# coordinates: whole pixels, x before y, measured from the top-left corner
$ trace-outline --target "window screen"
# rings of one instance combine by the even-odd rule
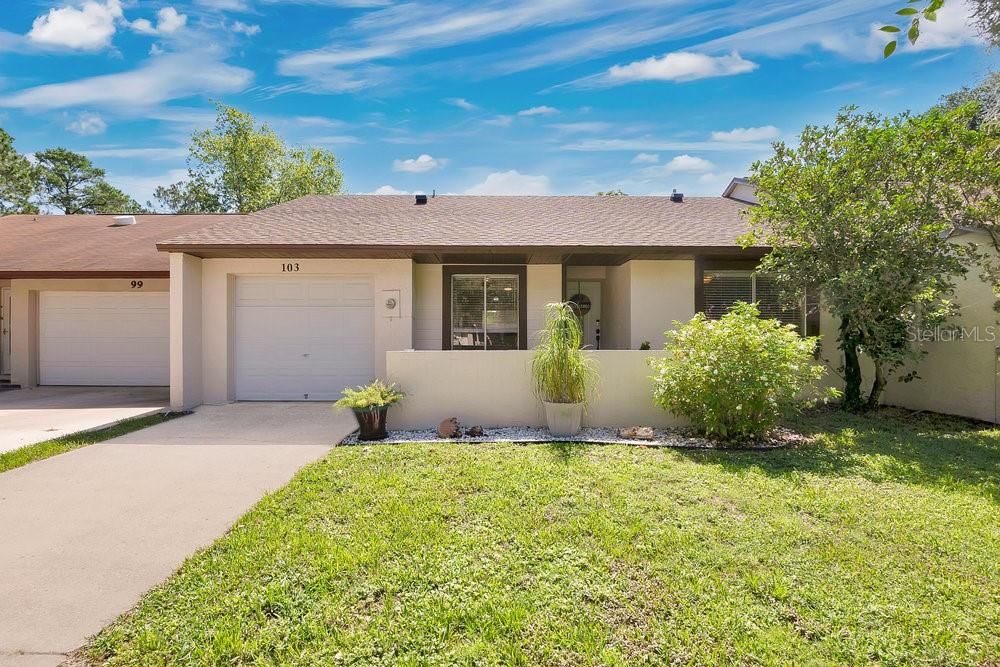
[[[451,349],[475,349],[498,350],[519,349],[519,278],[515,275],[464,274],[451,276]]]
[[[711,319],[718,319],[728,312],[732,304],[737,301],[743,301],[748,303],[757,302],[762,318],[777,319],[784,323],[797,325],[800,331],[805,332],[805,326],[802,304],[788,305],[782,303],[777,285],[766,277],[755,276],[749,271],[733,271],[706,271],[703,278],[704,286],[704,314]]]

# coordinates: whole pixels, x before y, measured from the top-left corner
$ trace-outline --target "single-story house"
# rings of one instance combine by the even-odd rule
[[[0,381],[24,386],[45,385],[169,385],[169,258],[155,249],[156,241],[194,230],[234,216],[204,215],[151,215],[127,216],[116,222],[115,216],[91,215],[15,215],[0,217]]]
[[[822,317],[815,305],[787,308],[778,303],[774,287],[751,272],[767,248],[739,246],[752,193],[735,180],[724,197],[456,196],[308,196],[245,216],[135,216],[136,224],[116,228],[109,217],[77,217],[31,223],[32,216],[3,219],[1,229],[53,227],[26,244],[32,232],[19,230],[21,251],[0,250],[0,279],[11,300],[11,381],[20,384],[169,384],[174,409],[232,401],[337,399],[342,389],[381,376],[397,382],[409,395],[392,417],[397,426],[429,426],[448,416],[486,425],[543,423],[539,404],[531,395],[527,368],[547,302],[571,300],[579,304],[587,345],[597,357],[603,381],[587,419],[600,424],[668,423],[672,420],[652,407],[646,359],[663,345],[663,331],[699,312],[718,317],[736,300],[758,300],[764,313],[795,324],[810,334],[836,334],[836,323]],[[974,408],[947,411],[991,419],[996,404],[978,401]],[[969,392],[982,392],[984,381],[967,382]],[[638,352],[648,342],[654,352]],[[829,343],[823,354],[837,354]]]

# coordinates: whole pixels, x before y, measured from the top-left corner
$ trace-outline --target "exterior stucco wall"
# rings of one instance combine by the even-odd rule
[[[443,294],[443,264],[413,264],[413,348],[419,350],[442,350],[444,342],[442,338]],[[537,341],[537,333],[544,323],[544,308],[547,303],[560,301],[562,297],[562,265],[527,265],[526,290],[522,296],[526,301],[527,323],[527,343],[529,348],[534,346]]]
[[[192,256],[173,252],[170,256],[171,277],[170,282],[170,397],[172,410],[187,410],[203,403],[202,308],[202,259]]]
[[[443,287],[442,283],[443,277],[442,264],[423,264],[413,263],[413,348],[419,350],[441,350],[443,345],[442,336],[442,323],[443,319],[442,304]]]
[[[537,345],[539,332],[545,324],[545,307],[547,303],[561,302],[563,289],[562,282],[562,265],[527,265],[527,344],[529,348],[533,348]]]
[[[125,278],[105,279],[101,278],[85,279],[58,278],[54,279],[11,279],[11,382],[27,387],[36,386],[38,381],[38,294],[43,291],[119,292],[132,292],[131,279]],[[169,279],[142,278],[142,292],[169,292]]]
[[[602,348],[610,350],[629,349],[631,332],[631,261],[622,265],[607,267],[602,302],[603,317],[602,322]]]
[[[531,351],[497,351],[485,353],[465,351],[404,351],[387,353],[387,377],[408,393],[406,399],[389,411],[389,428],[435,428],[443,419],[454,416],[465,425],[499,426],[520,425],[541,426],[545,424],[541,403],[533,394],[530,375]],[[648,425],[657,426],[674,426],[680,424],[677,419],[653,405],[651,375],[647,359],[663,353],[651,352],[601,350],[586,353],[597,360],[601,379],[584,420],[585,425],[608,426]]]
[[[960,316],[950,321],[949,326],[913,335],[922,341],[919,347],[926,353],[918,362],[908,364],[890,378],[883,396],[883,404],[957,415],[996,423],[998,415],[998,346],[1000,342],[1000,327],[997,323],[998,315],[993,309],[994,298],[990,286],[977,271],[970,271],[966,280],[958,281],[956,299],[961,308]],[[822,358],[829,366],[828,382],[843,389],[843,381],[836,370],[843,365],[843,357],[837,346],[839,320],[825,310],[821,316]],[[871,363],[863,357],[864,391],[870,389],[873,373]],[[905,375],[914,369],[920,377],[908,383],[897,382],[896,377]],[[963,234],[956,241],[967,242],[975,238]]]
[[[630,297],[630,330],[625,349],[638,349],[642,342],[648,341],[653,349],[663,348],[665,330],[673,328],[673,321],[686,321],[695,315],[694,290],[695,267],[693,260],[631,260]]]
[[[282,259],[204,259],[202,263],[202,315],[201,338],[203,364],[203,401],[214,404],[227,402],[234,399],[234,369],[232,364],[233,316],[232,308],[235,280],[240,275],[281,275]],[[366,276],[372,278],[374,298],[374,327],[372,341],[372,365],[376,375],[385,376],[385,353],[389,350],[404,350],[412,348],[413,332],[413,268],[411,260],[296,259],[299,269],[295,276],[323,275],[330,276]],[[400,302],[395,310],[386,309],[384,303],[391,296]]]

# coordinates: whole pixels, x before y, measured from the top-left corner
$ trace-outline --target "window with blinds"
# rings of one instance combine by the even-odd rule
[[[451,349],[457,350],[474,349],[497,350],[511,350],[519,348],[519,278],[515,275],[462,274],[451,276]]]
[[[782,303],[777,285],[771,280],[765,277],[755,276],[751,271],[722,270],[720,271],[706,271],[703,278],[704,312],[709,319],[718,319],[728,312],[732,304],[738,300],[750,303],[757,302],[761,317],[778,320],[784,323],[796,325],[801,332],[806,332],[803,304],[790,305]]]

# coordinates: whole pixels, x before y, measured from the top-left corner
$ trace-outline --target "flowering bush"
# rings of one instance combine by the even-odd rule
[[[665,410],[687,418],[704,434],[732,441],[748,440],[767,434],[776,426],[783,414],[815,399],[819,394],[814,384],[826,370],[812,359],[819,338],[802,338],[791,325],[783,325],[776,320],[761,319],[755,305],[739,302],[720,320],[709,320],[702,314],[666,333],[666,356],[649,361],[654,370],[654,402]]]

